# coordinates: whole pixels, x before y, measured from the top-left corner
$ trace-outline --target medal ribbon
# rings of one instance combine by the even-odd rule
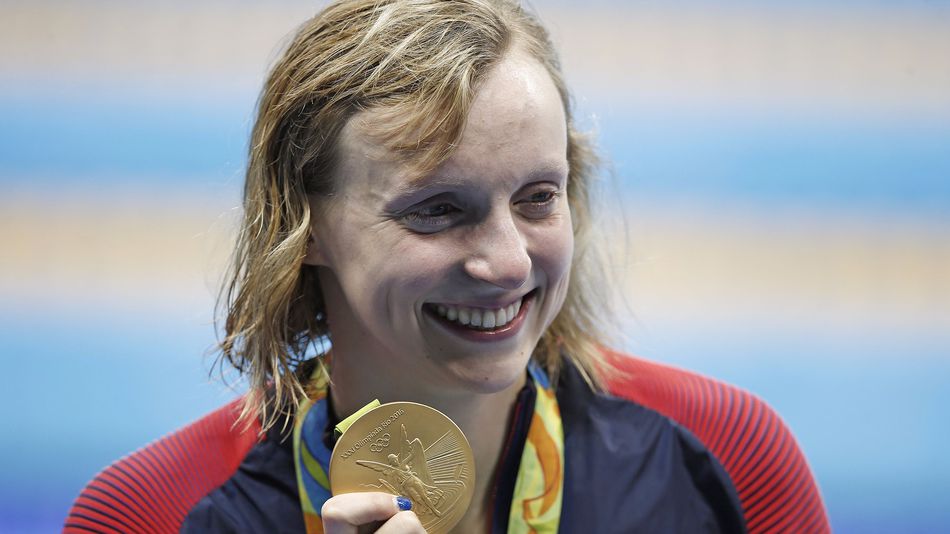
[[[533,362],[528,367],[537,393],[534,409],[515,484],[507,531],[512,534],[555,534],[558,528],[562,505],[564,454],[564,441],[562,423],[556,397],[547,376],[539,366]],[[331,454],[323,439],[329,420],[327,398],[327,378],[322,368],[318,365],[311,377],[313,394],[302,402],[298,408],[294,430],[293,445],[297,481],[307,534],[323,534],[322,522],[319,513],[324,503],[331,497],[328,473]]]
[[[545,372],[534,361],[528,368],[534,381],[536,392],[534,411],[527,435],[515,484],[507,532],[511,534],[555,534],[558,530],[562,506],[564,454],[564,437],[561,418],[556,397]]]

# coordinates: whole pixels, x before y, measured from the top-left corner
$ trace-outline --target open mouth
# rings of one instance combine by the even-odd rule
[[[425,304],[425,309],[431,316],[435,316],[441,323],[455,330],[461,330],[476,333],[500,333],[512,330],[521,324],[528,308],[538,290],[534,289],[518,301],[501,308],[492,309],[436,304]]]

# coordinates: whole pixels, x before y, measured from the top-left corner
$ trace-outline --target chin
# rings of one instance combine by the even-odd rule
[[[493,394],[502,392],[521,385],[523,383],[530,353],[527,357],[513,357],[509,355],[501,359],[493,361],[482,358],[477,362],[463,362],[457,361],[448,366],[447,373],[451,376],[451,380],[458,388],[472,393],[483,394]]]

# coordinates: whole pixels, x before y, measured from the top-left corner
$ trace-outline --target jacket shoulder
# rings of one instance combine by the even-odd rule
[[[76,499],[66,519],[64,533],[93,532],[178,532],[185,517],[200,500],[232,476],[248,452],[258,441],[260,426],[257,421],[248,428],[236,425],[240,410],[240,398],[190,424],[118,460],[94,477]]]
[[[611,351],[608,355],[616,370],[607,382],[610,393],[652,409],[668,417],[691,432],[716,457],[731,479],[737,491],[749,533],[772,532],[830,533],[828,518],[815,480],[802,452],[790,430],[773,409],[756,396],[744,390],[692,372]]]

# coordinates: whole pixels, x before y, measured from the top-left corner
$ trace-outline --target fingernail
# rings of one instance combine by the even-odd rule
[[[412,506],[411,500],[405,497],[397,496],[395,500],[398,507],[400,511],[406,511],[411,510]]]

